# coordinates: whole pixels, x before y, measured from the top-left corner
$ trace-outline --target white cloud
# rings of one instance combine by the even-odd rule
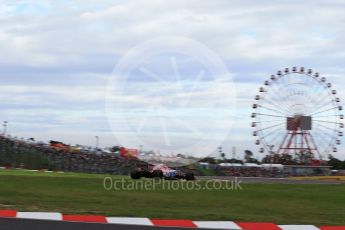
[[[0,52],[0,78],[0,99],[6,103],[1,107],[4,121],[13,119],[26,124],[25,129],[21,134],[29,135],[31,130],[38,125],[44,126],[46,121],[34,120],[35,114],[45,117],[53,124],[65,124],[80,131],[81,135],[89,128],[88,124],[97,119],[99,129],[105,132],[109,131],[104,112],[104,101],[107,78],[118,60],[131,48],[148,39],[163,35],[186,36],[201,42],[212,49],[223,58],[234,77],[238,94],[239,109],[237,116],[241,117],[234,128],[235,135],[230,136],[226,146],[238,143],[253,148],[249,114],[252,101],[259,87],[270,74],[280,68],[298,65],[314,68],[326,75],[338,90],[343,99],[345,94],[341,87],[345,83],[343,61],[345,53],[344,1],[282,1],[278,2],[266,1],[159,1],[155,0],[135,1],[106,1],[98,2],[89,0],[63,1],[46,1],[39,4],[35,1],[3,1],[0,5]],[[194,105],[201,103],[209,96],[218,95],[211,91],[204,95],[199,92],[200,100],[193,100]],[[134,105],[147,103],[146,98],[133,96],[129,98]],[[81,142],[93,141],[86,138],[80,138]]]

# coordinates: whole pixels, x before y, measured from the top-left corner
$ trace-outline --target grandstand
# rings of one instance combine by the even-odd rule
[[[110,153],[101,151],[96,153],[90,149],[88,150],[79,151],[73,148],[68,148],[64,146],[58,149],[56,141],[51,145],[41,143],[37,143],[31,140],[27,141],[7,136],[0,136],[0,166],[7,168],[23,168],[27,169],[56,171],[73,172],[98,173],[102,173],[120,175],[128,175],[135,166],[138,160],[134,159],[125,159]]]

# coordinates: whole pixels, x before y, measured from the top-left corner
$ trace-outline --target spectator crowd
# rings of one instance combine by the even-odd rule
[[[256,167],[223,167],[219,169],[220,174],[224,176],[237,177],[282,177],[286,176],[284,172],[284,170],[274,167],[270,168]]]

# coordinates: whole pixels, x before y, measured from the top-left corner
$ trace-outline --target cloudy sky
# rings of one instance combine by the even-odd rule
[[[259,88],[270,75],[285,67],[303,66],[317,70],[338,90],[341,98],[345,97],[343,88],[345,72],[344,64],[345,54],[345,4],[343,0],[323,1],[194,1],[160,1],[154,0],[132,1],[93,1],[89,0],[51,1],[11,1],[1,0],[0,5],[0,77],[1,119],[9,121],[8,133],[16,136],[47,141],[52,139],[74,144],[94,145],[96,135],[100,137],[102,146],[121,144],[132,145],[123,140],[133,140],[132,148],[137,148],[139,144],[147,148],[162,149],[173,152],[209,151],[205,146],[223,146],[226,153],[231,156],[232,146],[236,146],[238,155],[242,155],[243,149],[252,149],[259,158],[250,126],[251,106]],[[219,74],[219,68],[223,68],[223,63],[227,69],[228,75]],[[169,50],[172,39],[181,44]],[[340,147],[337,156],[342,157],[344,147]],[[126,67],[129,72],[121,71],[121,63]],[[200,135],[203,144],[194,137]],[[183,41],[187,41],[188,45],[184,50]],[[212,142],[205,142],[205,136]]]

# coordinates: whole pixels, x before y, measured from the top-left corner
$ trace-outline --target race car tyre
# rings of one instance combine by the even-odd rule
[[[135,171],[131,172],[131,178],[135,180],[137,180],[141,178],[141,175],[139,171]]]
[[[160,170],[155,170],[154,172],[153,170],[152,176],[153,174],[153,178],[158,178],[162,179],[163,177],[163,172]]]
[[[187,173],[185,177],[186,180],[195,180],[194,174],[192,173]]]
[[[150,172],[146,170],[145,170],[143,171],[142,172],[142,176],[146,178],[152,178],[153,176],[154,175]]]

